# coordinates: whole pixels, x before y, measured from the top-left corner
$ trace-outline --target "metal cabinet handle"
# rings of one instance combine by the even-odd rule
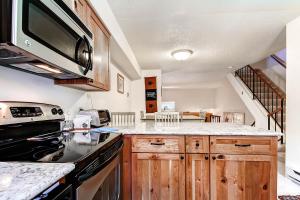
[[[236,147],[250,147],[252,145],[250,144],[235,144]]]
[[[152,142],[149,144],[153,145],[157,145],[157,146],[161,145],[165,145],[165,143],[161,142]]]
[[[77,6],[78,8],[77,4],[77,0],[75,0],[74,3],[74,7],[77,11]]]

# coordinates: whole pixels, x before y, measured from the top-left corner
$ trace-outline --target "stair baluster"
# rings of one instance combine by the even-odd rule
[[[259,73],[249,65],[244,67],[235,71],[235,76],[238,76],[253,94],[253,99],[257,99],[260,103],[265,109],[268,113],[268,129],[270,130],[271,117],[275,122],[275,132],[278,126],[283,134],[285,128],[284,125],[284,115],[285,97],[276,90],[272,85],[269,80]],[[281,138],[281,142],[283,142],[283,138]],[[280,116],[280,121],[279,119]]]

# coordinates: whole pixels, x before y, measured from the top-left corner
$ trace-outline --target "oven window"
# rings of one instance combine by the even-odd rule
[[[78,39],[79,40],[80,36],[74,31],[54,13],[41,2],[38,0],[24,0],[23,9],[23,29],[24,33],[41,43],[49,48],[75,62],[75,50]]]

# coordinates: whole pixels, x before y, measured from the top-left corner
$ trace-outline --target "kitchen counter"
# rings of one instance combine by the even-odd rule
[[[11,162],[0,162],[0,200],[25,200],[34,198],[37,195],[45,190],[61,178],[65,176],[71,172],[75,168],[74,164],[68,163],[33,163]]]
[[[118,132],[124,134],[161,134],[184,135],[215,135],[238,136],[281,136],[280,132],[269,131],[264,129],[256,128],[251,126],[245,125],[241,125],[229,123],[212,123],[190,122],[183,122],[163,123],[161,122],[157,123],[150,121],[145,122],[141,122],[134,125],[128,126],[112,126],[118,128]]]

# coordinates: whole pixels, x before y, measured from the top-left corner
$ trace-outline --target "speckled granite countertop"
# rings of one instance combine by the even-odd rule
[[[229,123],[205,123],[197,122],[161,123],[157,123],[148,121],[146,122],[141,122],[134,125],[123,126],[117,125],[119,126],[111,126],[118,128],[118,133],[129,134],[161,134],[184,135],[211,135],[246,136],[279,136],[282,134],[279,132],[270,131],[263,129],[256,128],[246,125],[241,125]]]
[[[33,163],[11,162],[0,162],[0,200],[24,200],[31,199],[49,187],[61,178],[65,176],[71,172],[75,168],[74,164],[68,163]]]

